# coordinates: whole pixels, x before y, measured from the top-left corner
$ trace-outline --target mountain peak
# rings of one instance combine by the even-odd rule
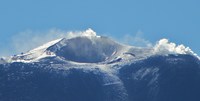
[[[59,57],[59,58],[64,60],[65,61],[70,61],[80,63],[95,63],[104,62],[110,60],[114,59],[112,58],[117,58],[117,55],[121,55],[126,51],[128,51],[129,47],[124,45],[122,45],[110,39],[111,38],[97,36],[95,32],[93,30],[89,29],[84,32],[83,32],[81,36],[77,36],[72,38],[64,38],[55,40],[47,43],[39,47],[22,54],[15,56],[12,57],[12,62],[36,62],[41,60],[39,59],[42,59],[52,57]]]
[[[120,63],[122,63],[139,60],[142,59],[155,55],[164,55],[166,56],[170,54],[188,54],[196,57],[199,58],[198,55],[193,52],[189,47],[185,47],[184,45],[177,45],[174,43],[170,42],[166,39],[162,39],[158,41],[156,45],[152,47],[142,47],[144,48],[131,46],[121,44],[114,41],[107,37],[98,36],[95,31],[94,31],[90,28],[85,31],[77,33],[69,33],[73,37],[67,38],[63,38],[52,41],[49,42],[39,47],[29,51],[27,53],[23,53],[19,55],[13,56],[11,58],[7,59],[9,62],[37,62],[43,59],[54,57],[61,59],[64,61],[70,61],[78,63],[114,63],[117,61],[124,61]]]

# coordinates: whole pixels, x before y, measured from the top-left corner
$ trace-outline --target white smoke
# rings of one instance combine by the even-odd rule
[[[19,33],[12,37],[12,46],[16,53],[22,52],[26,52],[27,51],[43,44],[49,41],[56,39],[60,37],[63,37],[65,34],[66,33],[62,31],[57,29],[50,29],[52,30],[44,31],[45,32],[40,32],[29,30],[22,32]]]
[[[96,32],[95,32],[91,29],[90,28],[85,31],[72,31],[74,32],[70,31],[69,33],[69,31],[65,31],[57,29],[52,29],[47,31],[41,32],[40,30],[40,32],[28,30],[20,33],[14,36],[13,35],[12,42],[12,46],[15,51],[16,54],[20,54],[19,53],[28,51],[41,45],[50,41],[61,38],[69,38],[67,39],[79,36],[96,36]]]
[[[154,54],[162,55],[175,54],[188,54],[198,57],[200,60],[200,57],[195,53],[188,47],[185,47],[185,46],[181,44],[182,45],[177,45],[174,43],[168,41],[170,40],[166,39],[161,39],[161,40],[157,42],[153,49],[154,50]]]
[[[135,35],[126,34],[123,39],[123,41],[126,45],[127,44],[140,47],[152,47],[153,46],[151,42],[145,39],[143,36],[144,33],[142,31],[138,31]]]
[[[0,46],[0,58],[3,56],[9,56],[10,54],[10,52],[6,51],[10,49],[2,49],[3,46]]]
[[[66,39],[67,38],[71,38],[81,36],[85,36],[90,37],[97,36],[96,32],[94,31],[90,28],[86,29],[88,30],[82,31],[72,31],[68,32],[64,35]]]

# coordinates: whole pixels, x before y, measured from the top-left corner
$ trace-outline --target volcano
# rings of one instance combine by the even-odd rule
[[[119,43],[107,37],[97,35],[92,29],[88,29],[80,35],[70,38],[63,38],[51,41],[28,52],[13,56],[0,59],[0,101],[200,101],[200,59],[198,55],[194,53],[191,49],[182,45],[177,45],[168,41],[167,39],[162,39],[155,44],[157,45],[150,47],[136,47]]]

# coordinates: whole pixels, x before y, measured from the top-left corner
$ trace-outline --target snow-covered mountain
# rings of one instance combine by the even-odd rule
[[[13,56],[12,57],[7,59],[10,63],[17,62],[25,62],[23,63],[39,62],[44,59],[47,58],[54,57],[67,62],[86,63],[98,63],[96,64],[105,63],[103,64],[112,62],[116,60],[120,60],[124,62],[131,61],[135,61],[146,58],[156,55],[168,55],[172,54],[176,55],[181,54],[188,54],[196,57],[199,58],[190,48],[183,46],[185,45],[180,45],[176,46],[176,44],[172,43],[171,43],[166,39],[161,39],[154,47],[150,47],[144,48],[131,46],[118,43],[107,37],[99,36],[91,29],[86,30],[86,31],[81,33],[81,34],[71,38],[63,38],[52,41],[45,44],[41,46],[27,52],[28,53],[23,53],[19,55]]]
[[[177,45],[168,41],[167,39],[162,39],[156,43],[156,45],[152,47],[137,47],[121,44],[107,37],[99,36],[93,30],[89,29],[79,35],[75,35],[74,37],[58,39],[47,43],[39,47],[24,53],[18,55],[0,59],[0,101],[200,101],[200,96],[197,95],[200,94],[200,64],[199,57],[189,48],[182,45]]]

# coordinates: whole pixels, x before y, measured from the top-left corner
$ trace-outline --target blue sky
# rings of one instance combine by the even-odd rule
[[[112,36],[118,39],[122,38],[125,35],[135,35],[138,31],[143,33],[142,37],[149,41],[153,43],[157,41],[162,38],[166,38],[173,42],[179,44],[183,44],[190,47],[196,53],[200,54],[199,40],[200,36],[200,0],[0,0],[0,56],[4,55],[8,55],[16,53],[15,49],[13,47],[12,43],[14,39],[18,34],[27,30],[43,32],[55,28],[67,31],[71,31],[84,30],[88,28],[91,28],[101,35],[105,35]]]

